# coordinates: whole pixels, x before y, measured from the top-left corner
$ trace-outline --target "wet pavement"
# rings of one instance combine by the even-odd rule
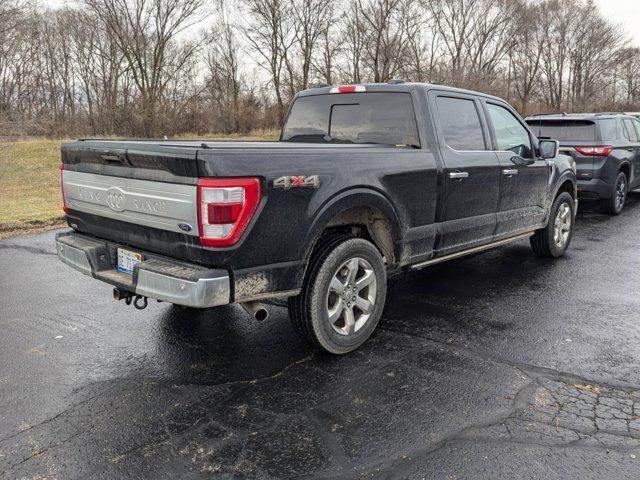
[[[312,351],[292,333],[285,308],[271,306],[271,318],[259,324],[235,306],[195,313],[155,302],[142,312],[111,300],[111,288],[58,263],[51,233],[0,240],[0,478],[432,478],[451,479],[474,478],[639,478],[640,470],[640,194],[631,194],[628,206],[620,217],[606,217],[589,208],[579,215],[577,231],[569,255],[560,261],[538,260],[524,242],[391,279],[385,313],[376,335],[358,351],[343,357],[331,357]]]

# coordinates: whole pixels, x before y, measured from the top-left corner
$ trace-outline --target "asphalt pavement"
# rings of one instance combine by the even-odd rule
[[[383,321],[371,340],[355,353],[336,358],[313,351],[294,335],[284,308],[272,306],[270,319],[258,324],[236,305],[197,313],[153,301],[144,312],[111,299],[111,288],[60,264],[55,254],[52,232],[0,240],[0,478],[120,479],[125,478],[283,478],[592,479],[640,478],[640,194],[631,194],[627,208],[620,217],[607,217],[588,207],[580,213],[573,243],[566,257],[557,261],[537,259],[526,241],[391,279]]]

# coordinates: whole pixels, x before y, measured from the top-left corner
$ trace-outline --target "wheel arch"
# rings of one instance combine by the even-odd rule
[[[577,194],[577,187],[576,183],[574,179],[567,176],[560,179],[554,195],[551,201],[555,200],[560,193],[565,192],[569,193],[575,201]]]
[[[632,171],[630,162],[626,161],[621,163],[618,169],[618,172],[624,172],[627,178],[627,182],[631,182],[631,171]]]
[[[358,188],[341,192],[327,201],[318,211],[315,216],[305,242],[305,263],[309,260],[315,246],[325,233],[332,230],[345,231],[353,227],[360,229],[359,235],[372,241],[386,259],[388,265],[392,265],[400,258],[396,246],[402,234],[400,218],[389,199],[381,193],[375,190],[364,188]]]

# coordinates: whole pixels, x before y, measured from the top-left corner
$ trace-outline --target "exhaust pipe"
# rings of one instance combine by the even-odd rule
[[[267,319],[269,315],[268,311],[263,304],[253,301],[239,303],[245,311],[255,319],[258,321],[263,321]]]

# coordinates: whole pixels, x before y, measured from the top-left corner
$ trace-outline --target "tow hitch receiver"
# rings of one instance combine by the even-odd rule
[[[113,288],[113,298],[118,301],[123,300],[125,301],[126,305],[131,305],[132,301],[135,308],[139,310],[142,310],[146,308],[148,304],[148,300],[146,296],[136,295],[129,291],[117,288]]]

